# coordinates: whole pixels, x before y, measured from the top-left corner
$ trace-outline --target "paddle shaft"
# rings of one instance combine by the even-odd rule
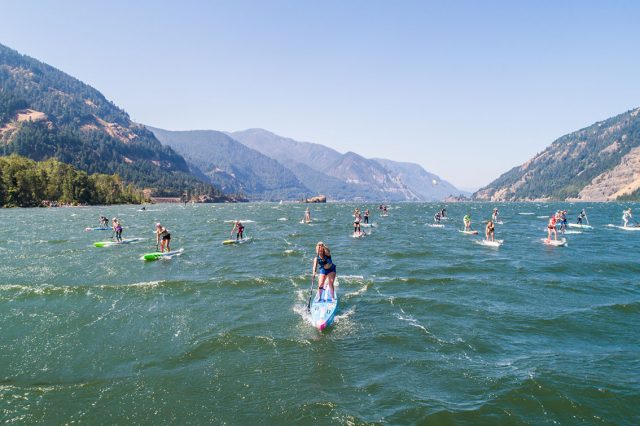
[[[307,306],[307,310],[310,310],[310,305],[313,295],[314,287],[315,273],[312,277],[310,292],[310,296],[309,297]]]

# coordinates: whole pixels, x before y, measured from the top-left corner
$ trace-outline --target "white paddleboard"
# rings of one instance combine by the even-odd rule
[[[541,238],[542,242],[546,245],[557,247],[562,247],[567,246],[567,241],[566,239],[556,240],[548,240],[545,238]]]
[[[570,223],[566,224],[570,227],[574,228],[589,229],[593,229],[593,226],[584,224]]]
[[[478,233],[478,231],[477,230],[473,231],[458,230],[458,232],[469,235],[477,235]]]
[[[434,228],[443,228],[446,226],[442,224],[427,224],[427,226]]]
[[[501,246],[504,242],[504,240],[497,240],[493,241],[483,240],[476,240],[475,242],[479,244],[484,246],[497,248]]]

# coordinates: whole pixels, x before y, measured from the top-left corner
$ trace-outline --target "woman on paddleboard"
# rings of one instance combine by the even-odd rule
[[[486,233],[485,231],[487,241],[494,241],[494,234],[495,228],[493,220],[489,220],[486,226]]]
[[[161,253],[165,251],[165,246],[168,253],[170,250],[170,240],[171,238],[169,230],[161,225],[161,223],[156,223],[156,225],[157,247],[159,244]]]
[[[244,225],[238,220],[237,219],[231,231],[231,237],[233,233],[237,228],[236,238],[236,241],[240,239],[244,239],[243,233],[244,229]]]
[[[122,242],[122,234],[123,228],[119,221],[115,216],[112,220],[112,228],[116,238],[117,243],[118,242]]]
[[[548,227],[547,225],[548,235],[547,241],[548,243],[551,239],[552,232],[554,236],[554,240],[557,240],[556,224],[557,220],[555,215],[551,215],[549,220]]]
[[[628,223],[633,217],[632,218],[631,208],[628,208],[628,210],[623,211],[623,215],[622,217],[623,223],[624,221],[623,227],[628,227]]]
[[[463,217],[464,229],[465,231],[470,232],[471,230],[471,221],[470,214],[468,213]]]
[[[305,223],[310,223],[311,221],[310,211],[308,207],[307,207],[305,211],[305,214],[304,219]]]
[[[325,244],[321,241],[316,244],[316,255],[313,262],[312,272],[313,276],[312,280],[314,280],[317,272],[318,274],[318,298],[320,298],[323,290],[326,290],[325,283],[328,285],[332,300],[335,298],[334,287],[334,283],[336,276],[336,265],[332,263],[330,249],[324,245]]]
[[[369,211],[367,208],[364,213],[364,223],[367,224],[369,223]]]

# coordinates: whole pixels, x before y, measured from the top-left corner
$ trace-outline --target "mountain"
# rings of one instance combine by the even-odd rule
[[[474,199],[496,201],[539,200],[609,201],[627,199],[640,199],[640,107],[630,111],[597,123],[559,138],[543,151],[522,165],[514,168],[474,194]]]
[[[470,195],[470,193],[458,189],[450,183],[442,179],[437,175],[427,172],[424,168],[417,164],[404,162],[398,162],[390,160],[374,158],[373,160],[377,162],[400,179],[415,193],[424,201],[439,201],[451,196]]]
[[[54,158],[89,173],[116,173],[126,182],[150,189],[154,195],[180,195],[184,190],[218,197],[222,195],[209,184],[200,181],[190,174],[186,161],[169,147],[162,146],[152,133],[143,126],[132,122],[127,113],[106,99],[100,92],[63,72],[0,44],[0,141],[3,155],[14,153],[39,161]]]
[[[290,138],[283,137],[262,129],[251,129],[227,134],[247,146],[278,161],[293,172],[302,183],[316,193],[326,194],[332,200],[348,200],[427,201],[444,198],[429,193],[428,186],[432,186],[431,181],[419,183],[419,173],[414,173],[415,169],[403,168],[397,164],[408,164],[389,162],[390,168],[381,161],[365,158],[353,152],[342,154],[337,151],[319,144],[296,141]],[[412,184],[408,184],[398,172],[390,169],[394,167],[404,170],[405,175],[410,177]],[[461,193],[451,186],[453,190],[445,195]],[[425,175],[432,176],[417,165],[412,165],[423,170]]]
[[[311,194],[310,190],[303,185],[290,170],[284,167],[275,160],[245,146],[224,133],[211,130],[185,131],[169,131],[147,126],[162,143],[168,145],[184,157],[192,168],[192,172],[200,171],[215,185],[221,187],[224,192],[231,193],[243,193],[255,200],[266,200],[299,199]]]

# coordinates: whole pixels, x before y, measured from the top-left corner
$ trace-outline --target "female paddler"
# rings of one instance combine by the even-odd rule
[[[162,223],[156,223],[156,231],[155,231],[157,239],[157,247],[159,244],[161,253],[165,251],[165,246],[167,252],[170,252],[170,240],[171,238],[169,230],[165,227],[160,224]]]
[[[334,284],[336,276],[336,265],[332,262],[330,250],[321,240],[316,246],[316,255],[313,262],[312,273],[315,280],[316,270],[318,274],[318,299],[320,299],[323,290],[326,290],[325,285],[326,283],[329,287],[331,298],[335,299]]]

